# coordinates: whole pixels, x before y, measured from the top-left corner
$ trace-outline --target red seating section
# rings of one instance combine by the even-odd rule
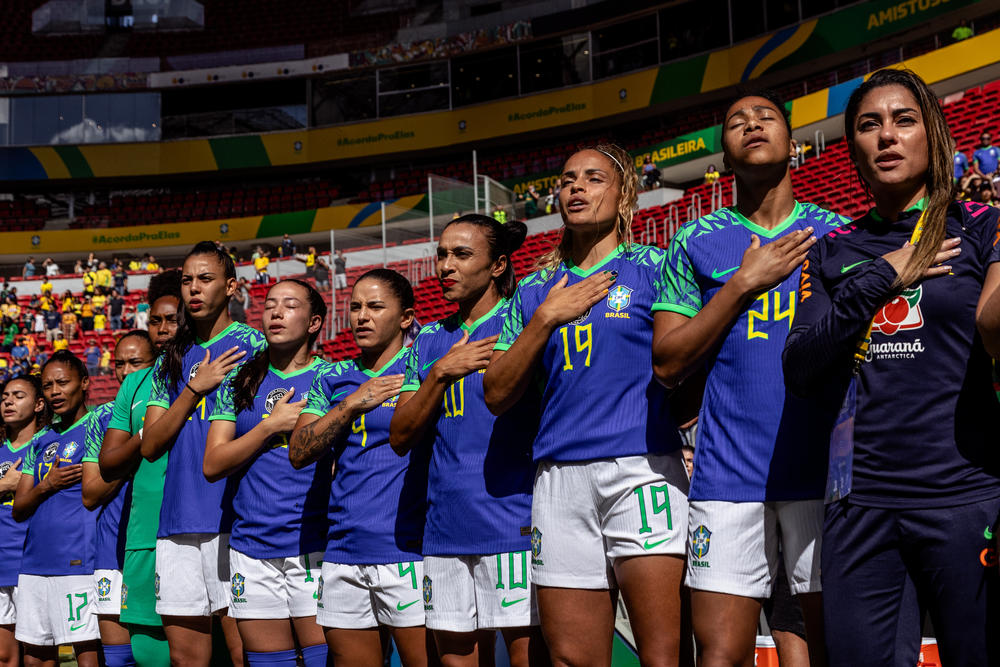
[[[32,231],[42,229],[46,221],[51,215],[51,211],[48,207],[29,200],[17,198],[12,201],[0,201],[0,230],[7,231]]]

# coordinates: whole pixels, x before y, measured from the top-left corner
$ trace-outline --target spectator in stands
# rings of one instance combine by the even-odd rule
[[[149,304],[144,301],[140,301],[136,307],[134,318],[134,328],[145,330],[148,329]]]
[[[154,257],[150,254],[147,256],[148,260],[144,268],[146,271],[155,272],[160,272],[161,270],[160,265],[156,261]]]
[[[19,332],[17,324],[9,317],[4,316],[0,322],[0,327],[2,327],[3,337],[0,346],[0,351],[6,352],[10,352],[14,345],[15,339]]]
[[[105,315],[103,307],[96,307],[94,310],[94,331],[102,332],[107,329],[107,316]]]
[[[554,213],[556,208],[556,196],[555,189],[550,186],[548,190],[547,194],[545,198],[545,213],[550,214]]]
[[[334,273],[334,289],[346,289],[347,285],[346,272],[346,259],[342,250],[337,250],[334,259],[333,257]]]
[[[59,334],[62,317],[60,313],[55,308],[47,311],[43,311],[45,320],[45,326],[46,340],[50,343],[54,341],[58,332]]]
[[[991,136],[990,132],[986,131],[980,135],[980,144],[973,154],[973,167],[979,175],[992,181],[996,174],[1000,160],[1000,149],[991,145]]]
[[[92,377],[97,375],[100,363],[101,354],[101,350],[95,339],[90,339],[87,347],[85,350],[85,361],[88,373]]]
[[[232,297],[229,303],[229,310],[230,316],[233,321],[246,324],[246,310],[249,306],[250,293],[249,286],[245,278],[240,278],[237,282],[236,288]]]
[[[111,350],[109,346],[105,345],[101,345],[101,355],[99,365],[99,371],[100,375],[111,375]]]
[[[45,275],[48,277],[53,277],[60,274],[60,270],[58,264],[50,258],[46,258],[43,263],[43,266],[45,270]]]
[[[953,177],[955,182],[957,183],[961,182],[961,180],[969,170],[969,162],[964,152],[956,149],[954,152],[954,173]]]
[[[116,259],[114,265],[113,270],[114,286],[120,296],[128,293],[127,286],[127,282],[128,276],[123,263],[120,259]]]
[[[96,277],[95,286],[100,289],[106,290],[111,288],[113,281],[112,273],[105,262],[99,262],[99,267],[96,273]]]
[[[96,270],[88,269],[82,274],[83,295],[93,295],[95,291],[96,279],[97,281]]]
[[[82,275],[84,272],[84,268],[82,260],[77,260],[74,265],[73,272],[76,275]]]
[[[537,215],[540,196],[533,184],[530,185],[525,195],[525,214],[526,218],[531,218]]]
[[[959,25],[953,31],[951,35],[954,42],[958,42],[970,38],[974,35],[974,31],[968,24],[966,19],[962,19]]]
[[[714,164],[709,164],[704,175],[704,183],[709,185],[714,183],[720,179],[721,175]]]
[[[111,297],[108,299],[107,304],[110,326],[112,330],[117,331],[122,329],[122,316],[125,302],[117,288],[111,290]]]
[[[281,244],[279,248],[279,257],[292,257],[295,255],[296,247],[293,241],[287,233],[283,235]]]
[[[298,256],[298,258],[302,260],[305,266],[305,274],[307,278],[315,278],[315,268],[317,253],[315,247],[310,246],[307,254]]]
[[[642,173],[642,181],[646,190],[651,190],[659,186],[660,172],[650,154],[647,153],[643,158]]]
[[[268,266],[270,262],[269,253],[265,251],[259,246],[257,246],[252,259],[256,274],[255,279],[257,284],[267,285],[269,281]]]
[[[105,307],[107,299],[104,292],[104,287],[97,288],[97,293],[91,297],[91,302],[93,307],[96,313],[96,309]]]
[[[507,216],[506,211],[499,205],[501,204],[496,204],[492,213],[492,217],[500,223],[504,225],[507,221]]]
[[[329,290],[330,286],[329,277],[330,272],[329,267],[323,258],[317,256],[315,267],[315,278],[317,290],[322,291]]]
[[[81,331],[89,332],[93,330],[94,320],[94,309],[91,296],[87,295],[84,299],[80,306],[80,316],[79,321]]]
[[[36,270],[33,258],[29,256],[22,269],[22,278],[29,278],[34,277]]]
[[[136,328],[135,322],[136,320],[135,312],[131,306],[126,306],[123,311],[123,329],[128,330]]]
[[[69,343],[64,336],[62,332],[57,334],[56,340],[53,343],[53,351],[65,350],[69,348]]]
[[[46,329],[44,312],[38,309],[33,316],[33,321],[32,332],[39,334],[44,334]]]
[[[28,347],[25,344],[24,338],[20,336],[16,338],[15,343],[11,350],[11,358],[17,363],[23,366],[27,366],[30,365],[30,355]]]
[[[74,310],[71,308],[62,312],[61,329],[62,329],[61,334],[67,342],[74,338],[78,325],[78,319]]]
[[[66,290],[63,295],[60,310],[64,312],[68,310],[71,311],[75,310],[75,301],[72,293],[70,290]]]
[[[99,262],[92,251],[88,256],[85,267],[86,270],[95,271],[99,268]]]

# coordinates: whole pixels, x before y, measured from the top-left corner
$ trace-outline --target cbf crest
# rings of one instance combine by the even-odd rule
[[[619,313],[627,309],[631,301],[632,289],[623,285],[617,285],[609,291],[607,298],[607,303],[609,310]]]
[[[425,574],[422,581],[422,595],[425,610],[432,610],[433,608],[431,603],[432,599],[432,581],[430,577]]]
[[[265,413],[268,414],[272,413],[274,408],[277,403],[287,392],[287,390],[283,388],[276,388],[268,393],[265,400]]]
[[[63,458],[67,459],[71,459],[74,454],[78,451],[79,447],[78,442],[72,441],[63,447],[62,454]]]
[[[231,582],[231,586],[232,598],[234,602],[246,602],[245,598],[243,598],[245,591],[245,577],[241,574],[237,572],[232,575]]]
[[[97,581],[97,590],[100,600],[104,601],[108,600],[111,592],[112,584],[109,578],[103,577]]]
[[[713,533],[703,525],[699,525],[692,535],[691,540],[692,553],[700,560],[707,556],[710,548],[710,540]]]

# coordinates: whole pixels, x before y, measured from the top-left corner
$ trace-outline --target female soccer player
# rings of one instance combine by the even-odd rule
[[[98,458],[102,477],[109,479],[128,479],[130,484],[131,504],[125,535],[120,621],[128,626],[133,657],[142,667],[168,667],[169,651],[160,618],[155,612],[155,548],[167,459],[166,455],[154,461],[143,460],[140,453],[142,427],[152,381],[152,367],[137,371],[126,376],[117,395]],[[152,276],[147,294],[149,333],[158,356],[162,349],[176,335],[178,312],[181,308],[181,273],[179,269],[172,269]]]
[[[39,376],[24,376],[7,381],[0,392],[0,442],[0,535],[0,559],[6,564],[0,577],[0,666],[15,667],[20,663],[19,646],[15,636],[17,581],[27,525],[13,520],[12,509],[15,492],[22,474],[22,463],[34,442],[36,436],[51,420],[51,412],[44,399]]]
[[[534,469],[529,448],[538,422],[537,402],[528,397],[498,419],[488,411],[482,395],[482,378],[517,284],[510,258],[524,240],[527,228],[520,221],[501,224],[491,217],[472,214],[452,220],[442,232],[437,251],[437,275],[445,299],[459,305],[458,313],[423,328],[411,347],[403,388],[392,422],[392,444],[397,453],[406,453],[429,435],[433,440],[428,486],[428,506],[423,545],[426,619],[445,665],[477,664],[480,651],[492,656],[496,628],[503,631],[513,666],[521,667],[529,664],[529,645],[536,649],[534,664],[548,660],[538,627],[535,597],[529,574],[531,491]]]
[[[559,246],[539,260],[540,270],[520,281],[484,379],[485,401],[495,415],[509,410],[540,377],[544,383],[539,430],[532,449],[538,468],[533,490],[532,563],[542,629],[554,663],[610,664],[615,612],[614,587],[623,593],[641,661],[646,665],[677,664],[681,647],[681,594],[687,526],[687,478],[680,453],[681,441],[670,415],[666,389],[655,380],[648,362],[665,252],[631,243],[631,225],[639,181],[629,155],[617,146],[601,145],[574,153],[564,165],[559,205],[565,228]]]
[[[99,455],[113,411],[114,400],[95,407],[86,438],[86,453],[83,459],[82,491],[84,506],[91,510],[100,508],[97,520],[97,536],[94,579],[96,588],[94,611],[98,618],[106,667],[121,667],[135,664],[128,630],[120,622],[125,535],[119,528],[123,517],[128,520],[130,505],[130,485],[117,480],[106,481],[102,476],[99,465]],[[130,373],[152,367],[156,357],[155,349],[147,332],[142,330],[136,330],[121,336],[115,347],[115,374],[120,384]]]
[[[14,520],[28,522],[18,584],[16,638],[25,645],[25,663],[27,667],[54,667],[58,662],[58,645],[73,644],[80,667],[97,667],[100,661],[100,648],[97,618],[93,611],[95,539],[96,515],[84,509],[81,494],[82,464],[86,432],[92,416],[84,404],[89,380],[84,363],[67,351],[57,351],[43,366],[41,380],[45,400],[59,421],[38,434],[26,454],[13,505]]]
[[[307,667],[325,667],[328,650],[322,630],[315,622],[317,585],[327,533],[326,513],[331,477],[331,461],[326,457],[297,471],[290,466],[287,439],[305,403],[305,397],[322,362],[311,353],[328,310],[321,295],[307,282],[291,279],[274,284],[264,301],[263,326],[268,345],[223,383],[212,415],[203,467],[206,478],[212,482],[230,475],[237,484],[233,501],[235,514],[229,552],[231,578],[229,614],[236,619],[250,665],[296,665],[296,645],[300,645]]]
[[[390,631],[405,667],[424,667],[427,663],[427,647],[420,583],[422,579],[421,542],[425,512],[427,462],[425,447],[399,457],[389,446],[389,426],[403,379],[407,351],[403,339],[414,322],[414,295],[406,278],[391,270],[377,269],[365,273],[355,284],[350,303],[350,323],[361,357],[319,368],[290,441],[289,454],[292,465],[299,469],[321,459],[332,447],[335,471],[329,498],[329,530],[318,593],[317,621],[324,630],[334,664],[379,667],[383,661],[380,628]]]
[[[770,599],[782,554],[788,570],[790,595],[797,595],[808,621],[812,666],[822,665],[824,651],[819,559],[828,438],[835,414],[821,405],[786,396],[780,356],[795,311],[800,265],[816,239],[847,221],[836,214],[794,199],[789,166],[796,149],[783,103],[768,91],[758,91],[735,98],[726,112],[722,141],[726,166],[734,171],[739,202],[686,224],[671,240],[661,302],[664,310],[654,321],[654,374],[670,388],[706,366],[708,371],[697,435],[697,465],[690,485],[689,544],[686,585],[692,589],[693,624],[702,665],[740,665],[752,662],[762,601]]]
[[[989,350],[1000,353],[1000,304],[993,298],[1000,279],[996,247],[998,211],[980,205],[955,203],[952,198],[951,145],[947,124],[933,92],[912,71],[882,70],[865,81],[849,98],[844,121],[850,155],[876,206],[854,223],[822,238],[810,251],[802,270],[799,308],[783,354],[786,381],[793,392],[821,397],[824,388],[835,385],[843,403],[832,440],[822,554],[822,577],[827,644],[830,665],[893,665],[900,606],[908,580],[915,585],[921,605],[930,611],[943,665],[996,664],[1000,659],[995,638],[998,581],[993,536],[1000,510],[1000,464],[994,434],[1000,411],[992,386]],[[912,636],[910,628],[898,627],[902,636]]]
[[[236,284],[233,260],[213,242],[200,242],[190,251],[183,264],[181,286],[184,314],[176,335],[155,363],[140,452],[147,460],[155,460],[169,451],[156,548],[156,611],[163,619],[172,662],[207,665],[211,656],[211,615],[228,608],[228,539],[232,520],[231,493],[225,481],[207,483],[202,471],[209,416],[214,408],[219,384],[248,353],[252,354],[263,346],[263,335],[246,325],[232,322],[227,306]],[[222,621],[233,662],[238,666],[242,661],[242,649],[234,621]]]

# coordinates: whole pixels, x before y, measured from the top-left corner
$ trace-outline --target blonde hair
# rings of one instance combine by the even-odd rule
[[[638,175],[633,165],[633,159],[626,150],[616,144],[598,144],[593,146],[580,148],[575,154],[587,150],[597,151],[607,157],[612,166],[612,171],[619,176],[620,183],[615,230],[619,244],[630,248],[633,242],[632,225],[634,213],[637,208],[639,185]],[[558,243],[536,261],[535,269],[550,272],[557,268],[561,262],[568,258],[571,245],[571,231],[564,227],[561,237]],[[631,165],[627,169],[622,165]]]

